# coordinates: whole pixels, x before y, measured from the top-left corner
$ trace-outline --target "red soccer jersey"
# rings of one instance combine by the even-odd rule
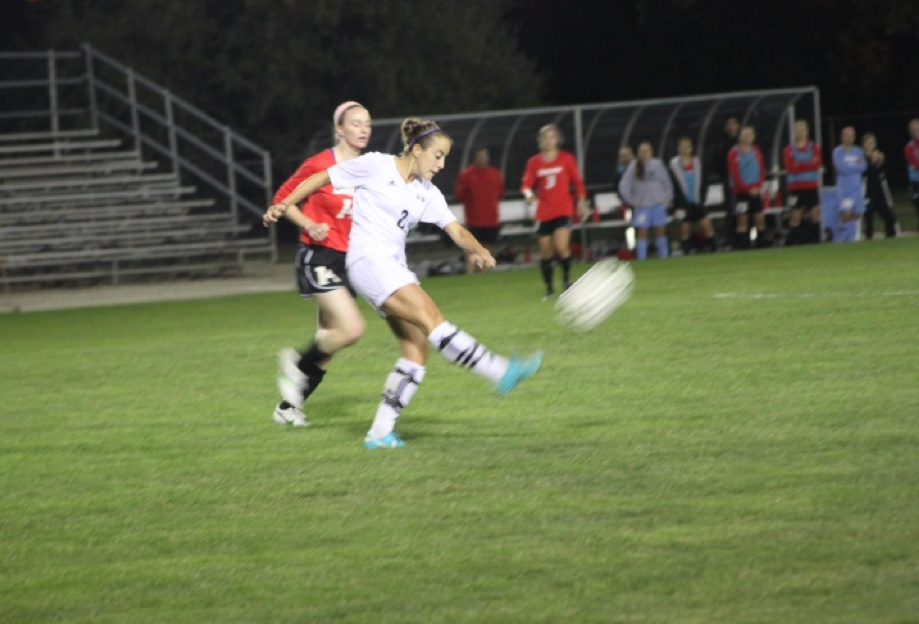
[[[505,187],[501,173],[498,169],[492,166],[482,167],[470,165],[458,175],[455,185],[455,195],[464,205],[466,225],[470,227],[485,228],[498,227],[500,223],[499,214],[499,203],[505,192]]]
[[[783,163],[788,175],[787,180],[787,187],[789,191],[812,189],[817,189],[819,185],[819,172],[822,166],[822,152],[820,146],[810,141],[803,148],[799,148],[795,145],[787,145],[783,151]]]
[[[762,189],[765,179],[765,169],[763,156],[757,145],[751,145],[749,152],[744,152],[738,143],[730,151],[728,155],[728,167],[730,178],[733,184],[732,191],[739,194],[756,194]],[[756,170],[748,168],[755,158]],[[750,174],[755,174],[755,178]]]
[[[318,245],[344,252],[348,250],[349,238],[352,222],[352,214],[353,189],[336,191],[331,184],[322,187],[308,198],[300,209],[307,217],[316,222],[328,224],[330,229],[326,238],[321,241],[315,241],[310,238],[306,229],[301,230],[300,237],[301,242],[311,245]],[[336,164],[333,149],[327,149],[305,160],[291,177],[280,187],[275,195],[274,200],[277,204],[285,198],[304,181],[314,174],[323,171]]]
[[[908,165],[917,170],[919,170],[919,139],[913,139],[904,147],[904,154]]]
[[[574,217],[574,203],[571,191],[572,184],[578,197],[585,196],[586,190],[573,154],[564,150],[558,150],[557,156],[551,161],[545,161],[540,153],[529,159],[522,179],[522,190],[531,190],[536,194],[538,201],[536,221],[546,221],[561,217]]]

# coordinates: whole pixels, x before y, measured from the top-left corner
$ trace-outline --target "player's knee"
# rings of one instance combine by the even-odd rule
[[[366,325],[362,317],[358,317],[354,319],[340,330],[343,346],[349,346],[359,341],[365,333]]]

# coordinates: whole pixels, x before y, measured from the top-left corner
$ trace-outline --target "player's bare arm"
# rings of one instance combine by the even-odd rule
[[[525,187],[521,189],[526,205],[531,205],[535,202],[536,198],[535,194],[531,188]]]
[[[479,268],[488,269],[492,268],[496,266],[496,262],[489,250],[483,247],[478,241],[465,227],[454,221],[447,225],[444,230],[457,246],[464,250]]]
[[[589,210],[587,204],[587,200],[586,195],[578,196],[577,207],[579,216],[582,221],[586,220],[589,215]]]
[[[282,201],[271,206],[265,216],[266,222],[275,222],[282,216],[288,213],[289,208],[298,204],[324,186],[330,184],[330,178],[327,171],[321,171],[314,174],[305,180],[289,195]],[[302,227],[307,227],[296,220],[290,219]]]
[[[289,210],[290,205],[283,202],[272,206],[268,209],[263,217],[263,223],[266,227],[272,223],[276,222],[283,216],[296,225],[306,230],[314,240],[321,241],[327,236],[329,229],[329,225],[322,223],[317,223],[308,218],[299,209]]]
[[[271,206],[263,217],[263,222],[266,226],[277,221],[283,216],[309,233],[310,237],[317,241],[323,240],[328,234],[330,228],[328,224],[315,222],[307,217],[299,210],[289,210],[294,206],[331,182],[327,171],[322,171],[313,175],[300,184],[295,190],[282,201]]]

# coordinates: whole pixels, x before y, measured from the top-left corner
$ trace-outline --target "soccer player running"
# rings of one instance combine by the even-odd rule
[[[685,213],[680,223],[679,230],[680,241],[684,255],[688,255],[693,251],[692,236],[693,224],[697,224],[702,237],[702,243],[709,252],[716,252],[716,247],[713,223],[703,202],[704,194],[704,181],[701,160],[693,154],[693,143],[691,137],[685,136],[678,140],[678,155],[670,159],[669,166],[674,182],[675,207]]]
[[[820,147],[810,140],[808,122],[799,119],[794,125],[794,141],[783,149],[783,163],[787,172],[786,181],[789,197],[789,233],[785,244],[792,245],[821,242],[819,202],[819,177],[822,166],[822,153]],[[802,222],[802,217],[806,217],[806,223]]]
[[[904,147],[904,155],[907,163],[909,184],[912,201],[916,212],[917,228],[919,230],[919,118],[909,121],[909,131],[911,138],[910,142]]]
[[[523,176],[521,190],[528,206],[538,199],[536,215],[537,227],[536,233],[540,254],[540,267],[546,290],[543,301],[547,301],[554,295],[553,278],[553,259],[557,259],[562,267],[564,290],[570,286],[571,247],[570,241],[574,212],[571,190],[573,185],[577,195],[577,209],[582,221],[587,217],[586,189],[573,154],[561,148],[562,136],[558,126],[548,123],[538,131],[537,141],[541,152],[528,159]]]
[[[412,399],[425,375],[429,343],[448,360],[470,370],[495,386],[498,395],[506,395],[520,382],[536,373],[542,362],[541,352],[525,358],[507,358],[491,352],[475,339],[446,320],[435,303],[420,286],[417,276],[407,268],[405,249],[407,232],[420,221],[436,224],[482,268],[493,268],[496,260],[454,217],[440,191],[430,180],[444,168],[453,140],[433,121],[408,117],[401,125],[403,149],[399,156],[372,152],[314,174],[287,197],[269,208],[264,217],[266,225],[284,216],[301,227],[309,227],[311,222],[291,206],[331,183],[335,189],[354,189],[353,224],[346,261],[348,275],[355,289],[382,313],[399,343],[402,354],[385,382],[382,400],[363,443],[366,449],[397,448],[405,445],[394,429],[399,415]]]
[[[498,242],[500,231],[499,203],[505,192],[505,185],[501,171],[490,164],[490,153],[488,148],[483,146],[475,149],[472,163],[460,172],[455,182],[454,193],[464,206],[466,226],[476,239],[483,243],[494,244]],[[466,274],[475,273],[476,267],[471,256],[466,256]]]
[[[673,199],[673,188],[667,168],[659,159],[653,157],[653,148],[649,142],[642,142],[638,148],[637,158],[627,169],[619,185],[619,193],[623,200],[633,208],[632,226],[636,229],[636,256],[638,260],[646,260],[648,250],[648,232],[652,226],[655,230],[655,244],[659,258],[667,258],[669,254],[669,244],[666,232],[666,226],[668,222],[667,209]]]
[[[754,223],[759,235],[758,246],[765,246],[765,217],[763,211],[762,193],[765,180],[765,169],[763,155],[755,142],[755,129],[751,126],[744,126],[740,132],[738,143],[728,152],[727,162],[731,189],[735,197],[735,231],[733,248],[737,250],[750,249],[749,216],[753,215]]]
[[[301,353],[289,347],[278,354],[279,369],[278,386],[282,399],[274,411],[273,420],[279,424],[307,425],[306,417],[301,406],[322,381],[333,354],[359,340],[364,331],[364,319],[357,306],[345,269],[345,261],[352,221],[351,213],[353,197],[351,189],[335,189],[327,183],[312,194],[297,213],[302,216],[300,242],[295,261],[298,286],[301,298],[315,298],[317,311],[317,329],[311,343]],[[333,115],[334,146],[306,159],[297,170],[277,191],[273,201],[279,202],[313,174],[356,158],[367,145],[371,134],[371,117],[366,108],[357,102],[349,101],[338,106]]]
[[[837,220],[834,242],[838,243],[855,241],[858,230],[858,222],[865,209],[862,186],[862,177],[868,165],[862,148],[855,144],[856,132],[854,127],[848,126],[841,131],[841,143],[833,151],[832,155],[836,178]]]

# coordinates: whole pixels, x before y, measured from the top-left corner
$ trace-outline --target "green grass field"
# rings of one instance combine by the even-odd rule
[[[307,341],[314,322],[313,308],[290,293],[0,316],[0,622],[390,622],[919,623],[919,238],[646,261],[637,265],[634,298],[596,331],[574,335],[555,324],[535,270],[430,279],[425,284],[449,319],[498,352],[547,350],[543,371],[503,400],[482,381],[432,355],[424,383],[399,422],[405,449],[369,452],[361,447],[385,378],[398,355],[394,340],[367,306],[368,332],[362,342],[341,355],[307,410],[313,425],[303,430],[273,425],[275,350]]]

